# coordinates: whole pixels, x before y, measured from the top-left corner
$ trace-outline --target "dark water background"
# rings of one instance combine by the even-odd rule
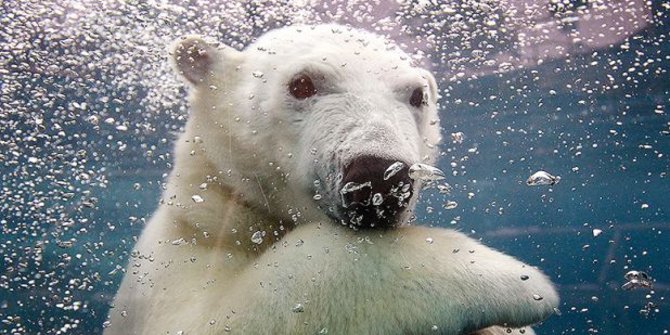
[[[442,82],[441,116],[445,139],[439,167],[448,174],[447,182],[454,188],[446,199],[458,202],[456,209],[444,209],[445,196],[431,190],[425,191],[417,213],[419,222],[462,230],[494,247],[543,269],[558,285],[562,299],[560,315],[554,316],[535,329],[542,334],[667,334],[670,329],[670,176],[670,49],[668,25],[656,24],[614,48],[545,63],[535,68],[452,83]],[[0,334],[99,333],[136,237],[158,203],[160,186],[169,168],[172,134],[184,121],[165,114],[165,121],[154,132],[118,135],[110,142],[90,124],[62,122],[65,131],[89,137],[69,137],[54,145],[75,146],[84,141],[101,153],[117,149],[124,141],[128,148],[110,158],[91,156],[86,166],[103,167],[103,186],[71,196],[64,191],[50,201],[64,204],[63,211],[87,224],[85,231],[71,230],[29,215],[10,205],[14,198],[6,197],[0,210],[4,236],[0,241],[0,283]],[[654,279],[654,290],[621,290],[626,271],[645,271]],[[562,177],[556,186],[528,187],[525,178],[539,169]],[[3,165],[3,188],[27,181],[17,165]],[[18,120],[12,129],[3,129],[3,140],[18,130],[31,128],[19,117],[8,115],[4,120]],[[111,101],[119,108],[139,110],[127,120],[141,122],[143,106]],[[51,192],[47,182],[33,194],[21,194],[21,202],[39,198],[39,192]],[[462,144],[450,141],[450,133],[460,131],[466,135]],[[147,149],[135,143],[150,143],[157,156],[147,157]],[[54,171],[29,171],[32,176],[46,176]],[[653,65],[640,66],[648,59],[654,59]],[[76,237],[76,243],[66,244],[68,237]],[[57,102],[66,106],[67,94]],[[616,68],[607,61],[616,59]],[[593,229],[604,231],[597,237]],[[140,97],[147,92],[134,92]],[[19,97],[28,101],[32,96]]]

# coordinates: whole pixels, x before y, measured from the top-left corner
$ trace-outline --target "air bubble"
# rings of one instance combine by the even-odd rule
[[[652,289],[653,285],[651,279],[648,274],[642,271],[631,270],[624,275],[624,278],[628,281],[620,287],[625,290],[630,290],[640,288]]]
[[[186,244],[187,243],[185,239],[183,238],[179,238],[181,239],[174,240],[170,243],[173,245],[178,246],[184,244]]]
[[[292,312],[296,313],[300,313],[304,312],[304,306],[300,303],[298,303],[292,307]]]
[[[261,231],[257,231],[253,233],[251,237],[251,242],[253,242],[255,244],[262,244],[263,242],[263,234]]]
[[[383,180],[387,180],[395,175],[405,167],[405,164],[399,161],[392,164],[388,167],[384,173]]]
[[[526,182],[528,186],[553,185],[557,184],[560,180],[560,176],[554,176],[545,171],[540,170],[536,172],[529,177]]]
[[[439,169],[435,167],[426,164],[418,163],[413,165],[409,169],[409,177],[414,180],[431,181],[441,180],[445,178],[444,173]]]
[[[452,192],[452,188],[449,184],[445,183],[446,184],[441,184],[437,185],[438,192],[442,194],[450,194],[451,190]]]
[[[443,206],[445,209],[450,210],[456,208],[458,205],[458,203],[450,200],[451,201],[447,201]]]
[[[355,203],[355,201],[348,201],[346,195],[353,192],[359,191],[365,188],[371,188],[371,182],[367,182],[363,183],[349,182],[340,189],[340,193],[342,197],[342,204],[345,208]],[[369,201],[369,198],[366,200]]]
[[[452,142],[459,144],[463,143],[464,139],[464,133],[459,131],[460,132],[457,132],[451,133],[451,136]]]
[[[382,195],[379,193],[375,193],[373,196],[372,200],[372,204],[375,206],[378,206],[382,204],[384,200]]]

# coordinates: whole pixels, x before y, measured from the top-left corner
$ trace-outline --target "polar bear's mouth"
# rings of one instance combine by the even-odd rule
[[[408,165],[404,162],[385,159],[373,156],[362,156],[354,159],[343,169],[343,176],[339,193],[341,202],[339,212],[343,224],[356,228],[391,228],[401,224],[407,210],[414,192],[412,179],[410,179]]]

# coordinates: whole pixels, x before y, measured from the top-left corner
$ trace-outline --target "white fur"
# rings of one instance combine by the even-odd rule
[[[340,185],[338,177],[347,161],[361,155],[372,155],[393,160],[433,163],[439,138],[436,109],[437,89],[432,74],[411,64],[409,57],[393,44],[373,34],[335,25],[287,27],[268,33],[242,52],[226,47],[217,48],[194,36],[178,41],[172,53],[177,68],[192,85],[192,114],[176,145],[175,164],[159,207],[140,237],[117,297],[106,334],[173,334],[182,330],[187,334],[315,334],[324,329],[330,334],[465,334],[495,325],[519,327],[537,323],[551,314],[559,299],[550,281],[537,270],[451,230],[405,225],[396,229],[356,231],[338,224],[336,210]],[[300,102],[288,94],[287,84],[297,73],[310,73],[320,94]],[[415,87],[424,87],[429,97],[427,106],[418,109],[408,105],[409,96]],[[490,327],[479,334],[505,334],[506,328]],[[264,234],[262,244],[251,242],[253,233]],[[197,48],[196,54],[184,53],[185,47]],[[193,202],[192,195],[199,195],[204,202]],[[314,193],[322,194],[322,200],[313,200]]]

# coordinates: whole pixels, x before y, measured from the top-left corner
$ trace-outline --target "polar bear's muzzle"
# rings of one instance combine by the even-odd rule
[[[343,213],[343,224],[356,228],[391,228],[402,223],[403,213],[408,209],[413,192],[413,183],[409,176],[408,164],[404,162],[385,159],[373,156],[361,156],[354,159],[345,166],[339,192],[341,200],[340,213]]]

